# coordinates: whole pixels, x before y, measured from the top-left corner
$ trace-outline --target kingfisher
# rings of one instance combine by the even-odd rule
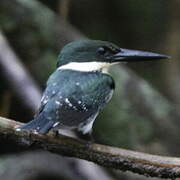
[[[91,140],[92,127],[95,120],[98,115],[110,100],[112,97],[115,87],[115,83],[111,75],[108,73],[107,68],[112,65],[124,62],[149,61],[157,59],[163,59],[168,58],[168,56],[150,52],[120,48],[116,45],[110,42],[98,40],[80,40],[74,41],[64,46],[59,55],[57,61],[57,68],[48,79],[46,88],[42,97],[40,107],[33,120],[17,129],[20,130],[31,130],[41,134],[46,134],[49,130],[54,129],[60,130],[64,128],[74,130],[82,139]]]

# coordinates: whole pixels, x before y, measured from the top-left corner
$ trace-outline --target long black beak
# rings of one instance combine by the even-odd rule
[[[135,50],[125,49],[121,48],[119,52],[108,58],[111,59],[111,62],[132,62],[145,61],[149,61],[157,59],[166,59],[171,57],[161,54],[159,54],[150,52]]]

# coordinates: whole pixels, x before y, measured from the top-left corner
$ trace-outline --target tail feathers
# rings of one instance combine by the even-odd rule
[[[44,134],[48,132],[52,127],[53,129],[53,127],[56,122],[52,121],[53,120],[48,120],[48,119],[41,115],[40,115],[35,118],[35,119],[24,125],[17,129],[22,130],[33,130],[37,132],[38,133]]]

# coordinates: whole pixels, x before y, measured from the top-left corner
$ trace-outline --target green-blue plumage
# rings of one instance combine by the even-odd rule
[[[33,120],[19,129],[32,129],[39,133],[45,133],[57,126],[75,128],[85,134],[91,132],[92,124],[100,110],[106,105],[111,98],[114,87],[114,82],[111,76],[102,72],[103,69],[109,65],[114,63],[127,61],[130,62],[157,59],[167,58],[167,56],[154,53],[133,50],[123,49],[109,42],[96,40],[83,40],[70,43],[63,48],[58,58],[57,65],[57,69],[50,77],[47,83],[47,86],[43,94],[40,107],[38,112]]]
[[[42,104],[45,102],[44,110],[44,112],[53,117],[52,119],[55,121],[59,121],[61,125],[70,126],[78,126],[79,123],[84,121],[88,118],[93,114],[96,113],[103,108],[110,98],[109,97],[114,87],[114,83],[113,79],[109,75],[97,72],[81,72],[70,70],[58,70],[52,74],[49,80],[48,79],[47,87],[44,94],[44,100],[42,100]],[[48,100],[48,104],[46,103]]]
[[[47,120],[50,126],[46,130],[42,127],[36,125],[38,129],[36,130],[42,133],[46,133],[56,122],[59,122],[59,125],[70,127],[77,127],[83,122],[100,111],[108,102],[112,96],[112,92],[114,88],[114,82],[111,76],[103,73],[97,72],[82,72],[70,70],[56,70],[50,77],[47,83],[47,87],[43,95],[39,112],[36,116],[35,121],[41,116]],[[43,128],[43,131],[40,129]],[[49,123],[50,121],[53,123]]]

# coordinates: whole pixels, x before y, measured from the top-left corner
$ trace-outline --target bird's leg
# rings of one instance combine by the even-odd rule
[[[57,129],[53,129],[47,133],[54,138],[58,137],[59,135],[59,133]]]
[[[83,132],[82,131],[76,130],[74,131],[76,135],[78,138],[87,142],[90,144],[94,143],[94,139],[92,133],[92,131],[87,132],[89,133],[83,134]]]

